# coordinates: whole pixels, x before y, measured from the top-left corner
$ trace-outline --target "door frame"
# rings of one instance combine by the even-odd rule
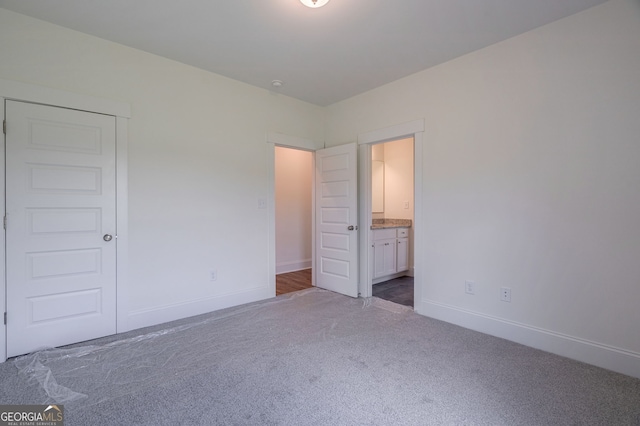
[[[360,224],[372,224],[372,199],[371,176],[372,166],[371,145],[412,137],[414,141],[414,211],[413,232],[414,298],[414,311],[424,314],[422,299],[423,267],[423,243],[421,235],[423,224],[423,202],[422,198],[423,188],[423,138],[425,126],[425,119],[419,119],[413,121],[358,134],[359,156],[358,155],[359,170]],[[369,248],[372,242],[372,234],[368,225],[365,232],[360,233],[360,286],[359,290],[362,297],[368,297],[372,296],[371,252]]]
[[[316,286],[315,273],[316,269],[315,228],[315,168],[316,166],[315,151],[324,148],[324,142],[320,143],[308,139],[287,135],[275,132],[269,132],[266,139],[267,147],[268,195],[267,209],[268,233],[268,289],[273,298],[276,294],[276,232],[275,228],[276,224],[275,203],[275,147],[278,146],[293,149],[307,151],[312,153],[312,226],[312,285]]]
[[[116,331],[120,332],[126,329],[128,295],[126,282],[128,266],[128,121],[131,116],[131,106],[127,103],[84,95],[46,87],[0,79],[0,117],[4,121],[5,113],[5,100],[14,100],[114,116],[116,120],[116,242],[116,284],[117,292],[116,307],[117,311]],[[6,296],[6,249],[5,232],[0,232],[0,304],[3,313],[8,311]],[[3,218],[6,214],[5,193],[5,136],[2,132],[2,149],[0,149],[0,190],[2,194],[0,205]],[[2,333],[0,340],[0,362],[6,361],[7,347],[7,328],[4,321],[0,321]]]

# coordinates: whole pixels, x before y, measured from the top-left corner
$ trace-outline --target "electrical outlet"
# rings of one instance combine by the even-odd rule
[[[475,293],[475,287],[476,283],[472,281],[466,280],[465,283],[465,293],[468,294],[474,295]]]
[[[216,281],[217,279],[217,270],[211,270],[210,273],[210,281]]]
[[[500,290],[500,300],[506,302],[511,302],[511,289],[506,287],[502,287]]]
[[[404,209],[409,209],[409,201],[404,201]]]

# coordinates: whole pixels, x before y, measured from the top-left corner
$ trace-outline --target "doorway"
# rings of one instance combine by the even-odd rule
[[[372,295],[387,300],[407,306],[413,307],[414,291],[413,266],[413,256],[414,190],[414,137],[406,138],[379,143],[371,145],[371,205],[372,223],[371,227],[372,239]]]
[[[274,197],[275,203],[276,277],[276,296],[312,287],[313,225],[313,153],[309,151],[279,146],[275,146]]]
[[[423,287],[424,262],[423,255],[423,244],[421,233],[424,226],[422,210],[423,164],[423,143],[425,127],[424,119],[416,120],[358,134],[359,156],[360,206],[359,221],[367,227],[373,225],[372,188],[372,147],[376,144],[408,138],[412,138],[413,142],[413,215],[414,219],[411,225],[412,249],[414,289],[413,305],[414,311],[424,314]],[[360,253],[360,273],[361,279],[359,289],[361,297],[372,297],[373,271],[373,237],[372,232],[363,232],[360,236],[360,247],[364,248]]]

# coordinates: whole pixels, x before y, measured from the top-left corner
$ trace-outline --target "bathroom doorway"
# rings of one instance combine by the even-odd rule
[[[313,191],[313,152],[285,147],[275,146],[275,174],[274,178],[275,202],[276,280],[276,296],[312,287],[312,259],[313,205],[312,201]]]
[[[370,225],[371,239],[370,257],[372,285],[371,295],[377,297],[407,306],[414,307],[413,247],[414,204],[414,137],[408,137],[371,145],[371,215],[372,221]]]

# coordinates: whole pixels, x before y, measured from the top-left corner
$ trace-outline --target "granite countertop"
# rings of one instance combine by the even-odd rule
[[[412,219],[373,219],[372,222],[371,229],[377,229],[398,228],[410,228],[412,225]]]

